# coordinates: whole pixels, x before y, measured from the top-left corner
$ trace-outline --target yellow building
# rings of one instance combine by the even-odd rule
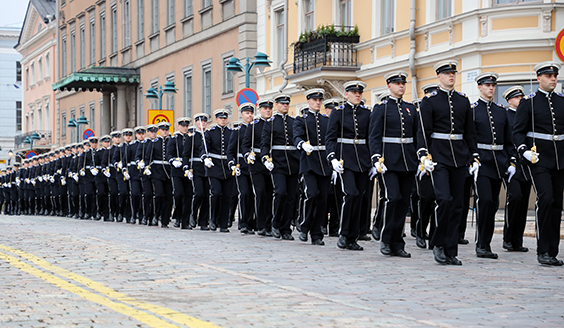
[[[564,1],[496,0],[407,0],[400,1],[383,0],[267,0],[258,10],[258,50],[271,54],[275,66],[258,77],[257,87],[260,94],[271,96],[280,91],[294,95],[291,112],[306,101],[302,90],[314,87],[323,87],[327,92],[326,97],[343,96],[343,83],[348,80],[358,79],[368,83],[364,94],[368,104],[374,104],[378,95],[387,89],[383,76],[394,69],[410,72],[405,99],[412,100],[424,96],[420,86],[437,81],[432,65],[443,59],[457,59],[460,64],[455,88],[467,94],[472,102],[478,98],[478,92],[474,78],[482,72],[493,71],[500,74],[496,102],[506,104],[500,95],[510,86],[521,83],[529,93],[531,78],[536,91],[536,78],[532,72],[532,66],[539,62],[558,59],[554,50],[555,37],[564,25]],[[326,36],[305,40],[312,30]]]

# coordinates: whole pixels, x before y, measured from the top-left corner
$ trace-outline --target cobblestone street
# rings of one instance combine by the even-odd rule
[[[379,253],[379,241],[361,242],[364,252],[341,251],[336,246],[336,238],[325,238],[326,246],[320,247],[298,241],[289,242],[251,235],[242,235],[233,228],[230,233],[192,231],[50,217],[0,216],[0,283],[3,287],[0,303],[0,327],[317,327],[560,327],[564,325],[564,272],[562,267],[543,267],[537,264],[534,239],[526,236],[524,245],[532,250],[527,253],[508,253],[501,249],[501,235],[495,234],[492,249],[501,256],[498,260],[476,258],[472,244],[460,246],[459,258],[464,266],[441,266],[435,263],[431,251],[418,249],[413,238],[408,235],[406,250],[413,254],[411,259],[387,258]],[[468,238],[474,233],[469,223]]]

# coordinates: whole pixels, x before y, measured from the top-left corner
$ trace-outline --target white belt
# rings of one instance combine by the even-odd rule
[[[115,166],[113,164],[109,164],[108,166],[113,168]]]
[[[351,144],[366,144],[366,139],[360,139],[342,138],[338,138],[337,141],[338,143]]]
[[[463,135],[461,134],[453,134],[441,133],[433,132],[431,135],[431,137],[435,139],[450,140],[463,140]]]
[[[258,148],[252,148],[252,151],[256,153],[260,153],[260,149]]]
[[[160,160],[156,160],[151,163],[152,164],[158,164],[169,165],[171,164],[165,161]]]
[[[536,133],[531,132],[527,132],[526,136],[529,137],[543,140],[552,141],[560,141],[564,140],[564,135],[554,135],[541,133],[535,132]]]
[[[272,148],[272,150],[296,150],[298,149],[294,146],[277,145],[273,145]]]
[[[223,155],[220,155],[211,153],[207,155],[209,156],[208,157],[219,159],[227,159],[227,156]]]
[[[134,162],[130,162],[129,164],[128,162],[128,166],[134,166],[138,165]]]
[[[326,150],[326,149],[325,145],[322,145],[318,146],[312,146],[312,150],[316,151],[325,150]]]
[[[237,157],[242,158],[244,157],[243,154],[239,153],[238,152]]]
[[[101,166],[97,166],[94,168],[101,169],[103,168]]]
[[[86,169],[88,169],[92,168],[92,166],[85,166]]]
[[[390,137],[384,137],[383,136],[382,141],[386,143],[403,144],[409,144],[413,143],[413,137],[408,138]]]
[[[503,150],[503,145],[491,144],[486,144],[478,143],[477,146],[478,149],[487,150],[492,150],[496,151]]]
[[[199,158],[192,158],[188,160],[191,162],[201,162],[203,161]]]

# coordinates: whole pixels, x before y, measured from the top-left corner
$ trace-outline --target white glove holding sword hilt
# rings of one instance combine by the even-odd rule
[[[211,168],[213,165],[214,167],[214,165],[211,158],[205,158],[204,160],[204,164],[207,168]]]

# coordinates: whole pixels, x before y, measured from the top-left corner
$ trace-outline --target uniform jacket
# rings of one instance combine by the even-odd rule
[[[140,172],[138,168],[137,167],[138,162],[137,151],[140,147],[142,143],[137,140],[133,140],[130,144],[127,149],[127,157],[129,161],[127,165],[128,165],[128,170],[131,177],[131,180],[140,180]]]
[[[293,127],[294,142],[300,153],[300,174],[308,172],[312,172],[318,175],[327,176],[332,175],[332,170],[326,159],[325,141],[329,119],[327,115],[312,111],[309,111],[304,114],[296,117]],[[303,149],[302,144],[308,141],[313,146],[319,148],[308,155]]]
[[[169,135],[165,138],[159,135],[154,139],[149,142],[151,142],[148,151],[145,156],[145,165],[150,164],[152,173],[150,177],[151,179],[162,180],[170,179],[171,169],[171,165],[165,160],[166,156],[166,150],[167,142],[170,137]]]
[[[201,177],[205,177],[205,171],[203,163],[200,157],[199,157],[203,142],[203,134],[199,130],[194,132],[189,132],[186,137],[184,142],[182,159],[183,157],[184,170],[193,170],[194,176]]]
[[[180,159],[181,162],[183,162],[183,148],[186,137],[187,139],[187,134],[176,133],[168,139],[168,143],[166,148],[166,159],[171,165],[171,175],[175,177],[184,177],[184,171],[182,165],[178,168],[174,167],[171,163],[176,159]]]
[[[295,175],[299,173],[299,153],[296,147],[294,146],[293,127],[295,119],[291,116],[277,113],[265,122],[262,132],[261,143],[261,160],[264,164],[267,155],[271,157],[274,165],[272,173],[277,173],[289,175]],[[275,149],[276,146],[284,146],[288,149]]]
[[[261,117],[251,123],[246,130],[242,146],[243,159],[248,163],[248,157],[252,150],[255,154],[256,159],[254,164],[249,164],[249,171],[253,173],[257,173],[269,175],[270,173],[264,166],[261,161],[261,142],[262,132],[266,119]]]
[[[516,172],[513,178],[520,181],[526,181],[530,180],[530,175],[527,168],[526,160],[516,155],[517,159]],[[516,109],[508,107],[507,112],[508,122],[511,128],[512,136],[513,141],[513,126],[515,121]],[[514,148],[516,152],[516,147],[514,147]]]
[[[228,155],[228,167],[230,168],[233,166],[239,165],[240,167],[241,174],[245,175],[249,175],[249,166],[243,157],[242,149],[242,145],[246,131],[249,125],[243,123],[235,129],[234,128],[229,141],[227,153]]]
[[[228,166],[227,151],[228,144],[232,133],[232,129],[226,126],[223,127],[217,126],[207,130],[204,134],[204,136],[207,148],[207,153],[203,144],[200,149],[200,157],[203,162],[206,158],[210,158],[214,164],[211,168],[205,167],[207,177],[211,177],[224,180],[232,177],[232,172]]]

